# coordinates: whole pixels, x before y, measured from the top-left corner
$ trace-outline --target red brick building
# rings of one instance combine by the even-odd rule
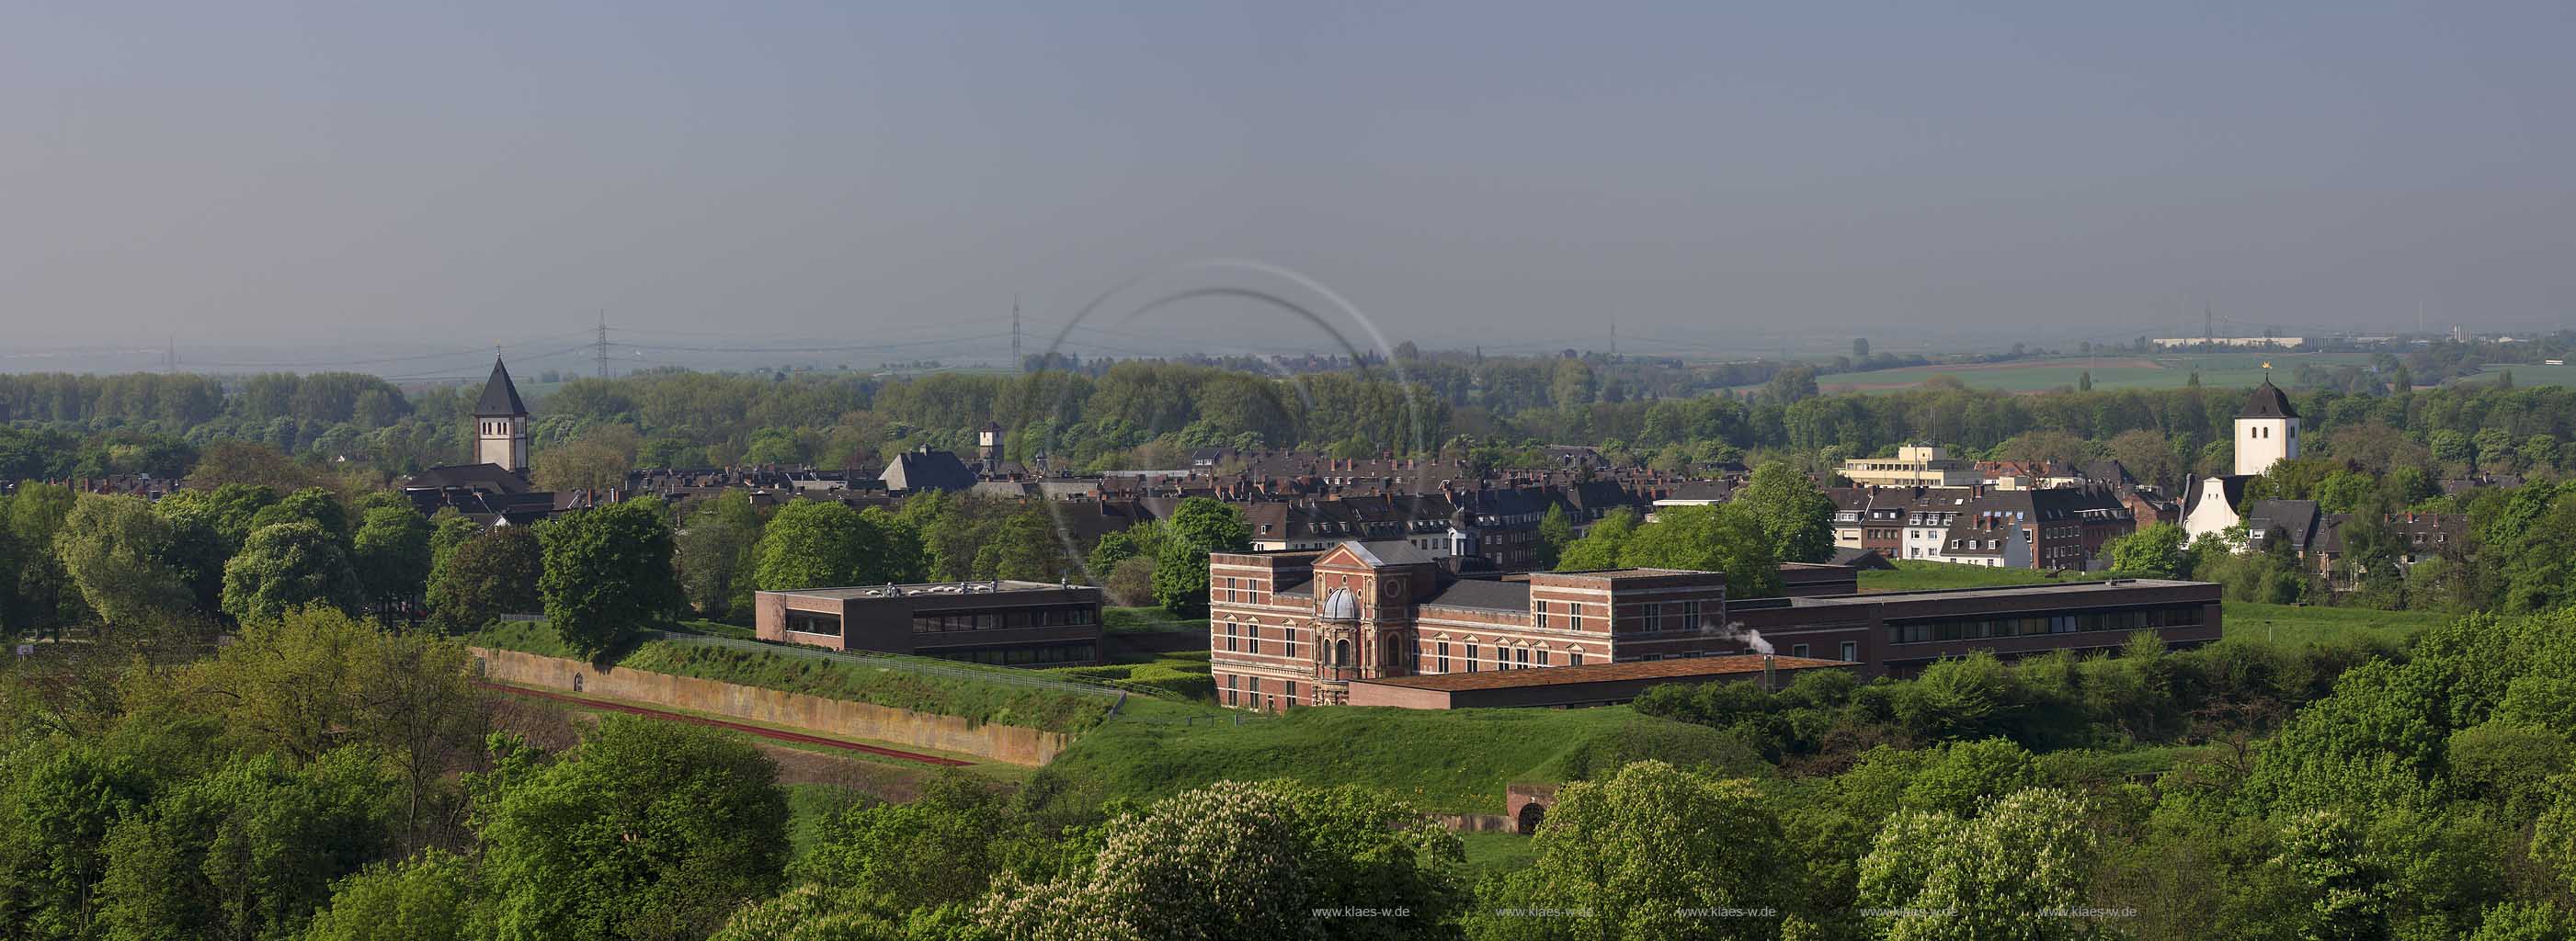
[[[1723,573],[1656,569],[1534,573],[1467,579],[1406,541],[1342,542],[1327,549],[1211,555],[1211,668],[1221,703],[1260,710],[1350,702],[1354,682],[1777,652],[1792,657],[1853,663],[1866,675],[1907,674],[1938,658],[1986,648],[2008,658],[2057,649],[2114,650],[2136,630],[2154,630],[2171,645],[2195,645],[2220,636],[2218,585],[2164,580],[2123,580],[1971,590],[1729,599]]]

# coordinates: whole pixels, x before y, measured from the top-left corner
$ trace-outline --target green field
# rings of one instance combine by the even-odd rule
[[[2418,611],[2389,612],[2364,609],[2229,602],[2223,606],[2224,632],[2230,638],[2295,645],[2344,642],[2358,638],[2403,643],[2419,631],[2449,621],[2457,615]]]
[[[1377,787],[1432,812],[1501,813],[1504,786],[1519,781],[1561,781],[1590,748],[1643,737],[1637,732],[1671,732],[1680,743],[1708,730],[1641,716],[1628,708],[1423,711],[1368,707],[1299,708],[1271,718],[1216,713],[1198,722],[1113,720],[1085,734],[1047,769],[1086,799],[1121,797],[1149,800],[1223,780],[1293,779],[1321,786],[1356,783]],[[1178,714],[1179,704],[1156,704]]]
[[[2536,364],[2489,364],[2480,373],[2454,380],[2453,384],[2483,386],[2498,383],[2504,372],[2510,371],[2516,386],[2549,386],[2576,387],[2576,366],[2552,366]]]
[[[1113,633],[1194,632],[1205,634],[1210,622],[1205,618],[1188,619],[1174,617],[1160,607],[1117,607],[1103,606],[1102,619],[1105,631]]]
[[[2090,371],[2095,389],[2164,389],[2185,387],[2196,368],[2206,388],[2237,388],[2254,386],[2265,377],[2264,362],[2272,363],[2275,382],[2286,382],[2301,364],[2336,365],[2368,365],[2374,357],[2360,353],[2301,353],[2252,351],[2205,354],[2100,355],[2038,358],[2001,363],[1931,366],[1818,376],[1819,389],[1826,392],[1845,391],[1882,392],[1913,388],[1937,376],[1951,376],[1970,388],[2018,392],[2035,392],[2077,386],[2083,374]],[[2562,367],[2527,367],[2534,369],[2566,369]]]
[[[2045,573],[2031,569],[1988,567],[1914,560],[1895,560],[1896,571],[1870,570],[1859,572],[1859,586],[1862,592],[1914,591],[2049,583],[2058,579],[2049,579]],[[2063,580],[2074,581],[2086,580],[2080,574]]]

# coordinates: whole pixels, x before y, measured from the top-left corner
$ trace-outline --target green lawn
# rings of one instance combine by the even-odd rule
[[[746,650],[653,639],[592,659],[595,664],[719,681],[1052,731],[1080,731],[1104,719],[1115,700],[1109,695],[1018,685],[1009,680],[1043,675],[1029,671],[909,657],[884,656],[885,667],[842,659],[799,655],[793,651]],[[503,622],[464,638],[473,645],[578,659],[543,622]],[[901,669],[900,665],[918,663],[930,672]],[[977,672],[995,675],[990,681],[973,677]]]
[[[1818,376],[1819,388],[1824,391],[1893,391],[1914,387],[1937,376],[1951,376],[1970,388],[2018,392],[2035,392],[2079,385],[2082,376],[2089,371],[2096,389],[2146,389],[2183,388],[2197,369],[2203,386],[2213,388],[2252,387],[2264,378],[2263,362],[2271,362],[2275,381],[2285,383],[2301,364],[2334,365],[2368,365],[2372,360],[2371,353],[2298,353],[2254,350],[2240,352],[2178,354],[2168,353],[2050,357],[1989,364],[1942,365]]]
[[[2576,386],[2576,366],[2553,366],[2538,364],[2488,364],[2479,373],[2454,380],[2452,384],[2486,386],[2493,385],[2500,381],[2504,372],[2511,372],[2516,386]]]
[[[1100,684],[1152,694],[1157,691],[1213,705],[1216,694],[1207,651],[1167,653],[1141,657],[1123,657],[1117,662],[1101,666],[1045,668],[1037,671],[1064,680]]]
[[[1859,573],[1859,588],[1865,592],[1915,591],[2050,583],[2055,580],[2033,569],[1990,567],[1911,560],[1895,560],[1895,571],[1866,570]],[[2064,580],[2083,580],[2081,576],[2073,576]]]
[[[1470,881],[1491,875],[1503,875],[1526,867],[1535,861],[1536,853],[1532,837],[1507,832],[1459,833],[1464,845]]]
[[[2402,643],[2423,629],[2447,622],[2457,615],[2417,611],[2391,612],[2362,609],[2227,602],[2223,607],[2224,630],[2227,637],[2287,644],[2332,643],[2357,638],[2372,638]]]
[[[1076,741],[1049,769],[1094,800],[1121,797],[1149,800],[1221,780],[1293,779],[1324,786],[1355,782],[1375,787],[1434,812],[1501,813],[1504,786],[1516,781],[1558,781],[1587,748],[1645,727],[1674,731],[1680,724],[1640,716],[1627,707],[1439,711],[1349,707],[1304,708],[1271,717],[1242,717],[1219,710],[1150,702],[1134,718],[1109,721]],[[1187,724],[1179,720],[1192,713],[1214,717]],[[1677,731],[1693,736],[1696,726]]]
[[[1209,622],[1207,618],[1188,619],[1175,617],[1160,607],[1103,607],[1102,614],[1104,629],[1110,633],[1192,632],[1204,634],[1208,629]]]

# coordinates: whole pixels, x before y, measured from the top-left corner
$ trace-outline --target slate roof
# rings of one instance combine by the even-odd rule
[[[2255,389],[2244,409],[2237,417],[2242,418],[2299,418],[2298,414],[2282,391],[2266,377]]]
[[[976,486],[978,479],[953,452],[923,449],[894,455],[880,477],[890,491],[938,490],[947,491],[966,491]]]
[[[1461,579],[1447,586],[1436,595],[1423,603],[1427,607],[1441,607],[1476,610],[1526,613],[1529,609],[1530,584],[1525,581],[1501,581],[1485,579]]]
[[[528,413],[501,359],[496,356],[495,364],[486,385],[476,403],[476,417],[495,417],[520,416]]]
[[[1345,543],[1364,561],[1374,566],[1383,566],[1433,563],[1435,559],[1410,542],[1398,540]]]

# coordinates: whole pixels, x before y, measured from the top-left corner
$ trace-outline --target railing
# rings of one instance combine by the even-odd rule
[[[1129,691],[1111,687],[1053,679],[996,669],[989,670],[947,665],[919,658],[865,651],[845,651],[809,646],[727,638],[697,634],[645,631],[644,639],[799,657],[972,681],[1005,684],[1072,694],[1111,697],[1123,702]]]

